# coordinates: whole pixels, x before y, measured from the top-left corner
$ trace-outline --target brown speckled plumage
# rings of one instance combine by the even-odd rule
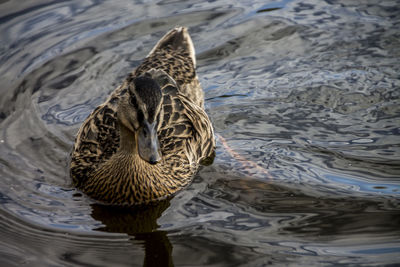
[[[195,72],[195,66],[194,49],[186,28],[177,27],[166,34],[157,44],[139,67],[128,76],[125,80],[109,97],[105,102],[94,110],[83,123],[77,135],[71,157],[70,171],[74,184],[92,198],[105,202],[115,204],[141,204],[165,198],[177,192],[188,184],[197,170],[201,162],[214,156],[215,143],[211,123],[203,108],[203,93]],[[158,122],[157,133],[161,155],[161,159],[157,164],[153,165],[142,159],[137,152],[136,136],[137,122],[133,121],[127,128],[125,117],[132,117],[132,114],[122,114],[126,109],[122,108],[124,103],[130,103],[129,109],[136,110],[142,101],[132,97],[132,91],[138,92],[133,83],[137,77],[148,77],[155,80],[162,92],[161,105],[155,118]],[[143,100],[147,105],[148,110],[152,99]]]

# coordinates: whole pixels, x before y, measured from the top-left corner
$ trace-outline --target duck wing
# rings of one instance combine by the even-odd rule
[[[82,183],[87,179],[88,175],[96,169],[98,165],[107,160],[116,152],[119,147],[120,136],[119,132],[119,128],[117,124],[116,105],[117,98],[112,95],[105,103],[99,106],[89,115],[81,126],[76,137],[73,149],[71,155],[70,172],[75,184],[79,186]]]
[[[164,93],[163,100],[163,106],[160,118],[159,135],[163,155],[176,155],[180,153],[185,153],[190,162],[195,163],[214,156],[215,143],[214,134],[211,122],[205,111],[185,95],[181,93],[175,80],[162,70],[157,70],[153,69],[148,72],[159,84]]]

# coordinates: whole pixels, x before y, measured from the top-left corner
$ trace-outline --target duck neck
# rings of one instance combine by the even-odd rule
[[[109,203],[118,204],[142,204],[161,199],[170,196],[188,184],[195,171],[192,167],[182,169],[183,164],[188,164],[188,161],[182,161],[173,154],[168,155],[160,162],[155,165],[151,165],[143,160],[138,154],[136,142],[136,135],[127,128],[120,124],[120,146],[118,152],[113,155],[110,159],[103,164],[89,177],[84,189],[86,193],[95,199]]]
[[[120,141],[119,152],[125,154],[129,154],[134,155],[138,154],[137,146],[137,142],[136,138],[137,138],[136,134],[130,130],[121,123],[120,124]]]

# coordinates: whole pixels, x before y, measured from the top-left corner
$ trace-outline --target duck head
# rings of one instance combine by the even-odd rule
[[[118,119],[124,130],[121,130],[121,146],[129,146],[133,152],[137,152],[143,160],[151,164],[155,164],[161,160],[161,156],[159,142],[157,133],[163,97],[160,87],[156,81],[149,75],[142,76],[128,79],[128,89],[121,99],[118,108]],[[127,134],[127,129],[129,133]]]

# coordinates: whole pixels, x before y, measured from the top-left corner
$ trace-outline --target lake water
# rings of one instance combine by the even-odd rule
[[[99,1],[32,1],[2,0],[0,7],[0,266],[228,266],[376,266],[400,264],[400,1],[288,1]],[[169,201],[141,209],[121,209],[97,204],[73,188],[68,173],[68,155],[81,122],[142,60],[162,35],[176,25],[188,26],[197,51],[198,74],[205,91],[207,111],[213,122],[217,138],[217,155],[213,165],[202,168],[191,185]]]

